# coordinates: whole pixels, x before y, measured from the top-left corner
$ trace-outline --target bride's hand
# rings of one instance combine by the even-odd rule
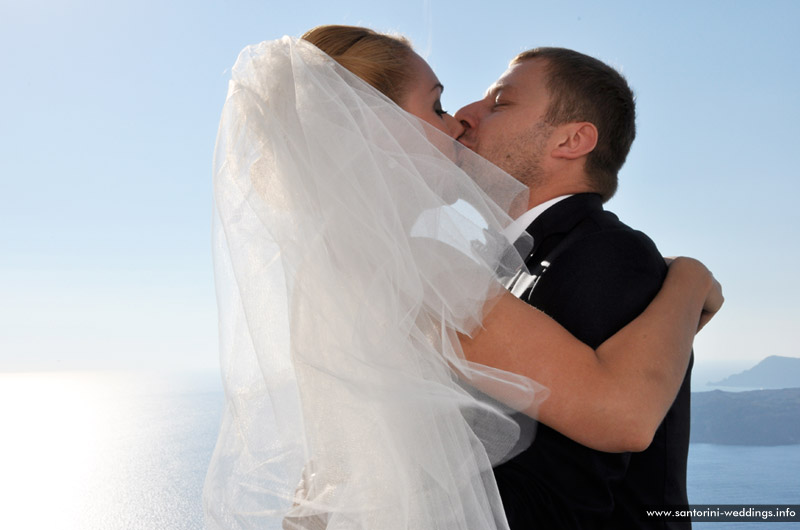
[[[713,318],[722,306],[724,301],[721,284],[714,278],[712,273],[700,262],[694,259],[685,257],[665,257],[664,259],[668,266],[672,267],[676,266],[691,267],[697,270],[696,274],[707,275],[712,282],[705,300],[698,325],[698,332]]]
[[[704,304],[698,327],[698,331],[704,327],[716,314],[724,303],[724,298],[722,291],[721,285],[712,275],[713,284]]]

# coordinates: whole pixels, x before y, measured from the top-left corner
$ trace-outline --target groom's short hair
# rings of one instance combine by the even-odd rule
[[[598,140],[595,149],[586,156],[585,171],[595,191],[601,194],[604,200],[610,199],[616,191],[618,183],[617,173],[624,163],[636,134],[634,96],[626,80],[617,70],[594,58],[569,49],[548,47],[542,47],[523,52],[511,61],[511,65],[534,59],[545,59],[547,76],[546,84],[551,100],[545,120],[549,125],[560,125],[566,123],[584,121],[593,123],[598,128]]]

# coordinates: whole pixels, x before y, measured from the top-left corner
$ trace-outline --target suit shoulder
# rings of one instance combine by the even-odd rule
[[[582,231],[574,241],[555,257],[535,288],[528,296],[529,303],[541,308],[579,339],[595,348],[638,315],[658,292],[666,275],[666,264],[652,241],[645,235],[619,223],[601,226],[590,221],[590,227],[575,228]]]
[[[664,264],[662,256],[653,240],[643,232],[634,229],[620,221],[616,215],[607,211],[600,211],[586,218],[576,229],[584,231],[582,235],[578,238],[569,250],[578,253],[590,253],[597,259],[618,259],[627,258],[639,261],[652,261],[661,268]]]

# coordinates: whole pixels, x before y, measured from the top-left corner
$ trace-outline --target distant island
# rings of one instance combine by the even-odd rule
[[[751,445],[766,446],[800,444],[800,358],[769,356],[751,368],[708,385],[735,388],[747,388],[753,390],[732,392],[719,390],[692,393],[691,442],[730,445]]]
[[[737,387],[756,389],[767,389],[796,388],[800,387],[800,358],[796,358],[780,356],[769,356],[753,367],[740,373],[732,375],[718,382],[709,383],[714,386]]]
[[[766,446],[800,444],[800,387],[776,390],[760,390],[736,392],[716,391],[692,393],[691,443],[710,443],[724,445],[751,445]]]

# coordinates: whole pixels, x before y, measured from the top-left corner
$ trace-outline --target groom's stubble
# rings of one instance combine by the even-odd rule
[[[545,185],[549,177],[545,171],[543,165],[547,143],[555,128],[542,121],[533,124],[521,134],[514,135],[503,142],[495,143],[500,148],[499,152],[490,152],[482,153],[479,148],[478,153],[494,163],[523,184],[534,190]]]

